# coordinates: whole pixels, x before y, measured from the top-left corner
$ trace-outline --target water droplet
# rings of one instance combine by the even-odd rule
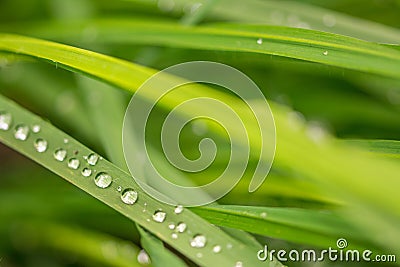
[[[186,230],[187,226],[185,223],[181,222],[176,226],[176,231],[180,233],[182,233]]]
[[[117,189],[118,192],[121,192],[122,191],[122,187],[120,186],[118,186]]]
[[[88,177],[92,174],[92,170],[88,168],[84,168],[81,172],[81,173],[84,177]]]
[[[172,11],[175,5],[175,2],[172,0],[159,0],[158,3],[158,7],[161,11],[165,12],[169,12]]]
[[[203,248],[206,244],[207,241],[205,236],[198,234],[199,235],[195,235],[190,241],[190,246],[196,248]]]
[[[179,214],[182,213],[183,210],[183,206],[182,205],[178,205],[177,207],[176,205],[175,211],[174,209],[175,214]]]
[[[65,137],[63,141],[64,143],[65,144],[66,144],[70,141],[66,138]]]
[[[243,263],[241,261],[237,261],[235,265],[235,267],[243,267]]]
[[[323,55],[327,56],[328,55],[328,51],[324,51],[323,54]]]
[[[110,186],[112,182],[112,178],[109,174],[102,172],[98,174],[97,174],[94,180],[96,185],[101,188],[106,188]]]
[[[164,222],[164,221],[166,217],[166,213],[162,211],[156,211],[153,216],[153,220],[157,222],[161,222],[160,223]]]
[[[79,160],[75,158],[71,158],[68,162],[68,167],[72,169],[76,169],[75,170],[79,168],[80,164]]]
[[[145,265],[149,265],[151,261],[150,262],[150,258],[146,251],[142,249],[138,254],[137,257],[138,262],[141,264]]]
[[[91,154],[87,157],[87,160],[88,164],[93,165],[91,166],[95,166],[97,163],[99,159],[99,156],[97,154],[93,153]]]
[[[169,229],[174,230],[175,228],[175,224],[171,223],[168,225],[168,227]]]
[[[57,149],[54,153],[53,155],[55,159],[61,162],[64,161],[67,155],[67,151],[63,149],[59,148],[61,149]]]
[[[220,245],[217,245],[213,247],[213,252],[215,253],[217,253],[221,252],[222,249]]]
[[[313,141],[317,143],[319,143],[325,140],[328,135],[328,133],[325,127],[321,122],[315,121],[311,121],[308,125],[306,131],[307,136]]]
[[[171,237],[174,239],[177,239],[178,237],[179,236],[175,233],[172,233]]]
[[[29,132],[29,128],[25,125],[18,125],[17,127],[16,125],[14,136],[16,139],[24,141],[28,138]]]
[[[230,243],[228,243],[226,247],[228,248],[226,249],[232,249],[233,245]]]
[[[34,142],[34,146],[37,152],[38,151],[40,153],[45,152],[47,150],[47,146],[48,144],[46,140],[42,139],[38,138],[40,139],[38,139]]]
[[[147,222],[150,222],[150,219],[146,219]]]
[[[137,201],[138,197],[138,193],[133,189],[125,189],[121,195],[121,199],[125,204],[132,205]]]
[[[263,218],[266,218],[267,217],[267,213],[265,212],[263,212],[259,215]]]
[[[33,125],[32,127],[32,131],[35,133],[39,133],[41,129],[41,126],[39,125]]]
[[[199,258],[203,257],[203,254],[199,252],[200,253],[198,253],[195,255]]]
[[[10,113],[2,112],[0,112],[0,129],[3,130],[8,130],[10,127],[12,121],[12,117]]]
[[[323,17],[323,24],[328,27],[332,27],[336,25],[336,19],[334,15],[330,14],[325,14]]]
[[[257,41],[257,44],[261,45],[263,43],[263,39],[261,38],[260,37]]]

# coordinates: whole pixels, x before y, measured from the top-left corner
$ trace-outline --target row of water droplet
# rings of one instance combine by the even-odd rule
[[[40,133],[41,129],[40,125],[36,124],[30,128],[24,124],[17,124],[14,129],[14,138],[21,141],[27,141],[31,131],[35,134]],[[90,167],[94,167],[102,158],[94,153],[92,153],[83,157],[87,164],[80,172],[83,177],[90,177],[96,170],[92,171]],[[138,192],[131,188],[123,190],[121,186],[117,186],[117,191],[122,193],[120,197],[123,203],[128,205],[132,205],[136,203],[138,199]],[[113,183],[113,178],[107,172],[100,172],[94,177],[94,182],[97,187],[104,189],[109,187]],[[178,234],[183,233],[187,230],[187,224],[181,221],[176,224],[172,223],[168,224],[168,228],[173,231],[171,235],[171,239],[178,239]],[[10,113],[0,111],[0,130],[7,131],[11,128],[12,122],[12,117]],[[195,234],[189,241],[190,246],[194,248],[204,248],[207,243],[207,238],[201,234]],[[45,153],[48,149],[48,142],[42,138],[36,138],[33,144],[35,150],[39,153]],[[53,157],[57,162],[63,162],[67,159],[68,153],[66,149],[59,147],[54,150]],[[73,170],[78,170],[81,165],[81,161],[75,156],[79,153],[75,151],[72,157],[67,160],[67,167]],[[166,219],[167,213],[161,210],[156,210],[152,216],[152,221],[159,223],[163,223]],[[221,253],[222,248],[219,244],[212,247],[212,253]],[[180,204],[174,208],[174,213],[179,214],[183,212],[184,208]],[[64,144],[70,143],[68,139],[64,139]],[[197,257],[203,257],[202,253],[197,253]],[[235,266],[242,266],[241,262],[237,262]],[[144,203],[144,213],[146,210],[147,203]],[[228,244],[226,248],[231,249],[232,245]]]

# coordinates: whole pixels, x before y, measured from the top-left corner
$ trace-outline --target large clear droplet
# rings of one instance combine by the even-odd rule
[[[59,148],[61,149],[57,149],[54,153],[53,155],[55,159],[61,162],[64,161],[67,155],[67,151],[63,149]]]
[[[206,244],[207,241],[205,236],[200,234],[196,235],[190,240],[190,246],[196,248],[203,248]]]
[[[152,215],[154,221],[161,223],[164,222],[164,221],[166,217],[166,213],[162,211],[156,211],[153,215],[153,217]]]
[[[176,205],[175,211],[174,209],[175,214],[179,214],[182,213],[183,210],[183,206],[182,205],[178,205],[177,207]]]
[[[91,166],[95,166],[97,163],[99,159],[99,156],[97,154],[93,153],[91,154],[87,157],[87,160],[88,164],[93,165]]]
[[[81,173],[84,177],[88,177],[92,174],[92,170],[88,168],[83,168],[85,169],[82,169]]]
[[[95,178],[95,183],[98,187],[102,188],[106,188],[110,186],[112,182],[112,178],[109,174],[102,172],[103,173],[99,173]]]
[[[75,158],[71,158],[68,162],[68,167],[72,169],[76,169],[75,170],[79,168],[80,164],[80,161],[79,160]]]
[[[186,230],[187,226],[185,223],[181,222],[179,223],[178,223],[175,230],[180,233],[182,233]]]
[[[221,252],[222,249],[220,245],[217,245],[213,247],[213,252],[215,253],[217,253]]]
[[[28,126],[24,125],[18,125],[17,127],[16,125],[14,136],[16,139],[24,141],[28,138],[29,133],[29,129]]]
[[[0,130],[7,130],[9,129],[12,122],[12,117],[10,113],[4,112],[0,112]]]
[[[34,142],[34,146],[37,152],[41,153],[46,151],[47,150],[47,146],[48,144],[46,140],[42,139],[38,138],[40,139],[38,139]]]
[[[121,197],[121,199],[125,204],[132,205],[137,201],[138,197],[138,193],[133,189],[126,189],[122,192]]]

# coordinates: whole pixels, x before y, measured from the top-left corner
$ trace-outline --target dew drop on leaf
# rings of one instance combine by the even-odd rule
[[[156,211],[153,215],[152,217],[154,221],[161,223],[164,222],[164,221],[166,217],[166,213],[162,211]]]
[[[213,247],[213,252],[215,253],[217,253],[221,252],[222,249],[220,245],[217,245]]]
[[[179,236],[175,233],[172,233],[171,238],[173,239],[177,239],[178,237]]]
[[[38,139],[34,142],[34,146],[37,152],[41,153],[46,151],[47,150],[47,146],[48,144],[46,140],[42,139],[38,138],[40,139]]]
[[[88,177],[92,174],[92,170],[88,168],[84,168],[81,172],[81,173],[84,177]]]
[[[122,187],[120,186],[118,186],[117,189],[118,192],[121,192],[122,191]]]
[[[121,199],[125,204],[132,205],[137,201],[138,197],[138,193],[133,189],[126,189],[122,192],[121,197]]]
[[[175,224],[171,223],[168,225],[168,227],[170,230],[174,230],[175,228]]]
[[[207,241],[205,236],[200,234],[196,235],[190,240],[190,246],[196,248],[203,248],[206,244]]]
[[[241,261],[237,261],[235,265],[235,267],[243,267],[243,263]]]
[[[182,233],[186,230],[187,226],[185,223],[181,222],[176,226],[176,231],[180,233]]]
[[[328,51],[324,51],[323,54],[323,55],[327,56],[328,55]]]
[[[55,159],[61,162],[64,161],[67,155],[67,151],[63,149],[59,148],[61,149],[57,149],[54,153],[53,155]]]
[[[108,174],[103,172],[98,174],[97,174],[94,180],[96,185],[97,186],[101,188],[106,188],[110,186],[112,182],[112,177]]]
[[[143,265],[149,265],[151,261],[150,262],[150,258],[146,251],[142,249],[138,254],[137,257],[138,262]]]
[[[75,170],[79,168],[80,164],[79,160],[75,158],[71,158],[68,162],[68,167],[72,169],[76,169]]]
[[[175,214],[179,214],[182,213],[183,210],[183,206],[182,205],[178,205],[177,207],[176,205],[175,211],[174,209]]]
[[[257,41],[257,44],[261,45],[263,43],[263,39],[261,38],[260,37]]]
[[[0,130],[7,130],[9,129],[12,122],[12,117],[10,113],[4,112],[0,112]]]
[[[33,125],[32,127],[32,131],[35,133],[39,133],[41,129],[41,126],[39,125]]]
[[[97,154],[94,153],[90,154],[87,158],[88,165],[89,164],[93,166],[95,166],[97,164],[99,157]]]
[[[16,139],[24,141],[28,138],[29,133],[29,129],[28,126],[24,125],[18,125],[17,127],[16,125],[14,136]]]

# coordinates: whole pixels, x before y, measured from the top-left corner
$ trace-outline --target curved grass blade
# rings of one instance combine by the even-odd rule
[[[158,202],[148,196],[140,189],[129,175],[103,159],[99,159],[97,164],[93,166],[87,163],[85,158],[93,152],[48,123],[1,96],[0,105],[2,112],[8,112],[12,117],[9,130],[0,130],[0,140],[4,143],[37,162],[70,182],[127,217],[141,225],[200,265],[209,266],[216,263],[221,266],[232,266],[238,261],[251,266],[257,266],[262,265],[254,256],[253,249],[230,237],[221,230],[214,227],[188,210],[184,210],[181,214],[176,214],[173,207]],[[121,199],[121,191],[129,188],[134,189],[138,194],[138,199],[134,205],[125,204]],[[167,222],[177,223],[181,221],[187,224],[187,230],[176,239],[171,236],[172,232]],[[191,247],[190,240],[197,234],[202,234],[208,238],[204,248]],[[105,189],[95,185],[95,178],[102,173],[106,173],[113,177],[111,185],[100,183]],[[211,248],[213,244],[220,244],[226,246],[227,243],[232,244],[233,248],[222,253],[213,253]],[[34,125],[40,125],[41,129],[38,133],[22,131],[14,132],[15,127],[25,127],[29,130]],[[153,214],[161,210],[165,213],[166,221],[159,222],[153,219]],[[39,139],[46,140],[47,143],[43,152],[43,142],[40,150],[34,145]],[[60,148],[67,152],[65,159],[60,154],[56,156],[53,154]],[[87,167],[92,170],[88,177],[82,174]],[[200,251],[204,257],[197,257]]]
[[[364,232],[356,228],[351,224],[337,216],[334,212],[313,210],[309,210],[294,208],[275,208],[251,206],[217,205],[195,208],[191,208],[194,212],[200,215],[216,225],[235,228],[266,236],[277,238],[301,244],[307,244],[320,247],[328,247],[333,245],[338,237],[345,237],[351,239],[355,239],[356,243],[353,242],[353,246],[359,249],[365,249],[366,247],[361,240],[363,240]]]
[[[38,34],[47,38],[54,38],[58,40],[67,40],[73,37],[79,39],[82,33],[82,29],[90,25],[98,30],[98,40],[111,43],[125,43],[158,45],[195,49],[227,51],[267,54],[304,60],[344,68],[392,77],[400,78],[400,51],[389,47],[352,38],[328,33],[302,29],[260,25],[220,24],[211,24],[204,26],[186,27],[170,21],[121,20],[117,19],[112,20],[102,20],[85,23],[76,23],[55,25],[52,30],[46,24],[46,29],[40,28],[30,32]],[[8,35],[0,35],[0,50],[23,53],[23,49],[34,44],[33,39],[27,39],[20,36]],[[20,50],[10,44],[16,42],[20,44]]]

